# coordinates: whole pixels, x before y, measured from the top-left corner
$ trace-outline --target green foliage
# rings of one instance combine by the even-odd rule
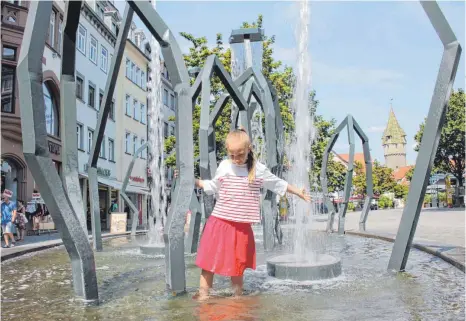
[[[407,195],[409,190],[409,186],[401,184],[396,184],[393,191],[396,199],[404,199]]]
[[[379,198],[378,202],[378,206],[383,209],[385,208],[389,208],[393,207],[394,203],[388,196],[384,195],[383,195]]]
[[[376,159],[373,163],[372,172],[373,190],[376,195],[381,195],[387,192],[393,192],[396,185],[393,175],[393,170],[385,166],[380,164]],[[353,179],[353,184],[356,194],[366,195],[366,176],[365,172],[361,163],[355,161],[354,171],[355,175]]]
[[[465,115],[466,111],[465,104],[465,99],[466,95],[462,88],[455,91],[453,90],[450,98],[446,114],[444,127],[443,127],[437,151],[434,162],[434,168],[436,172],[451,173],[458,179],[460,186],[463,184],[463,176],[465,168]],[[414,150],[419,151],[425,125],[425,120],[424,120],[414,138],[418,144]]]
[[[414,168],[415,168],[414,166],[407,171],[405,176],[408,181],[411,181],[414,173]]]
[[[274,36],[270,37],[266,37],[263,43],[263,60],[262,71],[265,77],[271,80],[277,91],[281,113],[286,133],[294,128],[294,120],[289,108],[289,103],[293,93],[293,88],[294,76],[292,68],[282,66],[282,62],[274,59],[273,56],[275,40]],[[216,44],[212,49],[208,45],[206,37],[198,37],[186,32],[180,32],[181,36],[190,42],[191,46],[188,54],[184,56],[185,63],[188,69],[191,67],[203,67],[206,60],[210,55],[215,54],[220,60],[224,66],[227,72],[231,72],[231,50],[223,48],[223,42],[222,35],[218,33],[216,36]],[[231,102],[226,105],[216,123],[217,160],[222,160],[226,154],[224,143],[226,136],[230,130]],[[193,112],[194,157],[199,157],[199,145],[198,141],[200,113],[200,100],[199,98]],[[219,98],[226,90],[218,77],[214,76],[211,80],[211,99],[210,104],[212,109]],[[263,23],[263,16],[259,15],[256,21],[251,23],[244,22],[241,27],[244,28],[261,27]],[[173,140],[166,140],[165,147],[168,154],[172,149]],[[167,160],[167,166],[175,166],[175,155],[173,154],[170,160]],[[196,166],[196,174],[198,174],[198,169]]]
[[[424,204],[430,204],[432,202],[432,198],[431,194],[425,194],[424,200]]]
[[[353,202],[349,202],[348,205],[348,206],[347,210],[349,211],[353,211],[355,210],[355,206]]]

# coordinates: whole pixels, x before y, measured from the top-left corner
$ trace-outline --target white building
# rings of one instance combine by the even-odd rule
[[[77,30],[76,49],[76,79],[77,113],[77,130],[79,170],[85,208],[89,208],[87,188],[87,166],[92,146],[93,137],[96,132],[97,123],[101,102],[106,85],[111,61],[116,43],[117,26],[122,19],[112,2],[104,1],[87,1],[82,4],[80,23]],[[116,163],[121,159],[116,153],[115,143],[116,135],[115,108],[114,99],[107,124],[98,162],[99,188],[101,223],[103,229],[109,229],[108,210],[112,200],[118,198],[118,191],[121,187],[121,183],[118,179]]]

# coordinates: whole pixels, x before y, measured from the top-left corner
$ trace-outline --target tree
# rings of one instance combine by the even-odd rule
[[[394,192],[395,198],[400,199],[405,199],[406,195],[407,196],[409,189],[410,188],[406,185],[400,184],[396,184],[394,187]]]
[[[436,172],[450,173],[455,176],[461,187],[463,184],[463,178],[465,167],[465,114],[466,110],[465,105],[465,93],[462,88],[456,91],[452,91],[445,117],[445,123],[442,130],[440,139],[434,162],[434,167]],[[419,151],[424,130],[426,120],[424,120],[415,136],[415,141],[418,143],[414,150]]]
[[[372,170],[373,190],[375,195],[381,195],[388,192],[393,192],[396,185],[393,175],[393,170],[385,166],[380,164],[376,159],[373,163]],[[362,195],[366,195],[366,175],[362,165],[360,162],[355,162],[355,166],[354,171],[355,175],[353,179],[353,185],[356,193]]]
[[[415,168],[414,166],[412,167],[407,171],[405,176],[408,181],[411,181],[414,173],[414,168]]]
[[[281,113],[286,133],[294,128],[294,121],[289,107],[289,103],[293,93],[293,88],[294,76],[292,68],[282,66],[282,62],[273,58],[275,36],[270,37],[266,37],[263,42],[263,56],[262,71],[265,77],[271,80],[277,91]],[[193,35],[182,31],[180,35],[190,42],[189,54],[184,55],[184,59],[187,67],[203,67],[207,57],[213,54],[217,55],[227,71],[231,73],[231,50],[224,48],[221,34],[216,34],[216,44],[212,49],[208,45],[206,37],[196,37]],[[226,136],[230,130],[231,101],[224,109],[217,121],[216,128],[217,160],[221,160],[226,154],[224,143]],[[199,153],[199,145],[198,141],[200,112],[200,100],[199,98],[193,112],[194,158],[198,157]],[[212,92],[210,104],[212,109],[219,98],[221,94],[225,92],[225,88],[218,77],[211,78],[211,92]],[[166,160],[167,166],[175,166],[175,155],[173,151],[175,140],[172,138],[165,141],[165,150],[167,154],[173,153],[170,158]],[[252,23],[244,22],[241,27],[246,28],[262,27],[263,21],[263,16],[259,15],[257,20]],[[198,174],[198,169],[196,165],[196,174]]]

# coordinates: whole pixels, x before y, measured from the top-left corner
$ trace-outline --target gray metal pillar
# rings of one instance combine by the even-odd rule
[[[388,270],[402,271],[405,269],[413,239],[416,229],[429,177],[435,157],[441,133],[445,120],[445,115],[447,106],[458,67],[462,49],[448,22],[439,7],[435,1],[421,1],[422,6],[444,46],[444,50],[431,102],[417,159],[413,177],[411,183],[406,206],[404,209],[388,266]]]
[[[130,208],[132,217],[131,234],[133,236],[135,236],[138,223],[138,214],[139,212],[136,206],[126,194],[127,186],[129,182],[129,178],[131,174],[136,160],[143,150],[147,148],[149,142],[146,142],[138,148],[136,152],[133,156],[131,161],[126,172],[121,191],[120,192],[121,197],[123,198]]]
[[[88,234],[87,221],[87,208],[88,202],[87,204],[88,194],[88,180],[87,178],[83,178],[82,197],[83,202],[84,216],[86,220],[86,228],[85,232],[86,236]]]
[[[111,106],[114,91],[120,68],[126,42],[133,15],[133,10],[127,3],[123,17],[123,21],[117,39],[115,49],[115,53],[112,59],[107,80],[104,96],[102,99],[102,103],[96,128],[96,134],[93,138],[93,142],[88,164],[88,169],[90,196],[90,205],[92,226],[93,244],[94,249],[98,251],[102,251],[102,244],[100,220],[99,197],[98,187],[97,166],[102,141],[104,137],[106,125]]]
[[[73,284],[76,295],[94,303],[98,303],[98,291],[94,255],[85,233],[64,189],[62,181],[49,155],[47,135],[45,123],[45,105],[43,97],[42,75],[42,60],[52,7],[52,1],[37,1],[30,4],[17,71],[21,116],[21,122],[24,157],[44,200],[48,207],[62,239],[71,261]],[[80,16],[67,14],[77,10],[75,6],[80,7],[81,3],[76,1],[67,3],[67,10],[64,36],[73,34],[72,26],[76,26]],[[65,55],[74,41],[67,39],[64,43],[68,44],[63,51]]]
[[[194,191],[193,190],[193,195],[191,201],[190,207],[191,215],[188,234],[185,240],[185,253],[196,253],[199,241],[200,232],[200,228],[202,215],[201,205],[198,201]]]
[[[63,52],[61,64],[60,93],[60,124],[62,143],[62,178],[65,191],[85,233],[87,236],[87,219],[80,188],[78,164],[78,149],[76,135],[77,112],[76,111],[76,85],[75,80],[76,48],[76,33],[79,22],[81,4],[81,0],[75,3],[67,6],[65,21],[66,21],[63,39]]]
[[[352,180],[354,164],[354,148],[355,150],[354,141],[354,132],[353,119],[351,115],[348,115],[347,118],[348,142],[349,142],[349,158],[347,172],[345,179],[344,196],[344,200],[339,210],[339,215],[338,234],[344,234],[344,229],[346,213],[350,196],[352,187]]]

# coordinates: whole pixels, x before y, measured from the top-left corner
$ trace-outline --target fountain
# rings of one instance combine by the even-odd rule
[[[151,57],[150,68],[151,70],[149,86],[150,95],[149,104],[149,144],[151,153],[150,164],[150,168],[152,175],[152,182],[150,190],[152,203],[152,214],[149,219],[149,233],[148,231],[149,240],[148,244],[139,246],[141,253],[149,255],[161,255],[165,254],[165,246],[163,238],[163,223],[167,201],[167,193],[165,187],[164,145],[163,124],[164,120],[162,94],[161,55],[161,50],[158,42],[153,35],[150,42],[151,48]],[[154,9],[156,5],[156,1],[154,1]]]
[[[295,132],[289,152],[292,165],[288,179],[293,185],[302,187],[310,191],[309,170],[311,165],[310,152],[311,144],[315,137],[315,130],[310,112],[309,100],[310,90],[310,61],[308,52],[310,5],[308,1],[300,1],[296,6],[299,10],[299,19],[296,33],[298,46],[297,67],[296,65],[297,75],[293,103],[293,110],[295,117]],[[294,240],[294,253],[277,256],[267,260],[267,268],[269,275],[282,279],[307,280],[325,279],[335,277],[341,274],[341,264],[340,259],[327,254],[322,254],[318,242],[314,241],[319,237],[313,234],[312,228],[313,216],[315,208],[312,204],[308,204],[301,200],[297,200],[295,204],[295,224],[293,228]]]

